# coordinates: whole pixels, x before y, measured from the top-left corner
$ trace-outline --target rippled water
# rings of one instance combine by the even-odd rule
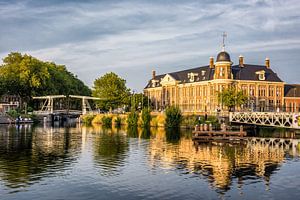
[[[166,131],[162,129],[141,130],[137,129],[121,130],[116,129],[110,130],[99,127],[86,127],[78,126],[62,128],[19,126],[0,126],[0,199],[160,199],[299,199],[300,193],[300,164],[299,160],[300,140],[296,139],[289,140],[290,144],[279,143],[279,139],[270,144],[270,139],[259,138],[243,143],[194,143],[191,139],[191,134],[187,131]],[[287,134],[276,131],[258,134],[264,137],[298,137],[294,134]]]

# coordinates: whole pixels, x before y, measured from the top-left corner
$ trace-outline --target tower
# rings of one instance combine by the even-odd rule
[[[215,64],[215,68],[214,79],[232,79],[231,67],[232,63],[230,57],[230,56],[225,50],[225,37],[227,37],[227,34],[225,33],[223,33],[223,39],[222,50],[217,56],[217,58]]]

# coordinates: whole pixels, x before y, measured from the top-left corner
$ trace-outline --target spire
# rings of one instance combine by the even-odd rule
[[[225,49],[225,38],[227,37],[227,33],[225,32],[223,32],[222,37],[223,37],[222,46],[222,50],[224,53]]]

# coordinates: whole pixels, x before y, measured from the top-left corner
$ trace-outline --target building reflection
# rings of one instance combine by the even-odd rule
[[[154,132],[152,139],[150,140],[149,157],[150,166],[154,168],[158,166],[162,168],[174,168],[184,174],[195,174],[200,177],[205,177],[216,190],[222,192],[229,190],[232,185],[234,179],[237,181],[238,187],[242,187],[244,182],[258,179],[260,181],[264,181],[267,188],[272,174],[278,170],[285,159],[286,155],[293,156],[299,156],[299,145],[297,145],[297,153],[291,146],[275,145],[271,145],[267,142],[256,142],[246,141],[243,143],[231,144],[233,143],[195,143],[187,136],[181,136],[180,139],[176,145],[172,143],[168,142],[168,137],[163,129],[159,129]]]
[[[8,188],[17,188],[26,187],[39,181],[45,177],[64,172],[68,167],[72,163],[77,159],[78,152],[80,151],[80,140],[75,139],[78,135],[73,134],[77,130],[72,128],[66,129],[60,128],[42,127],[34,128],[30,125],[23,125],[17,126],[4,126],[0,127],[0,177]]]

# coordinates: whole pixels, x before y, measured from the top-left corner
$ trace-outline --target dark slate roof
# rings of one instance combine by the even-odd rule
[[[233,78],[236,80],[255,80],[255,81],[259,80],[257,75],[256,72],[264,70],[265,72],[265,81],[276,82],[283,82],[273,70],[263,65],[256,65],[244,64],[243,67],[238,66],[240,65],[236,65],[232,66],[232,68]]]
[[[287,97],[300,97],[300,84],[286,84],[284,87],[284,96]]]
[[[234,65],[232,66],[232,70],[233,78],[236,80],[243,80],[262,81],[279,82],[283,82],[272,69],[265,67],[267,66],[261,65],[256,65],[244,64],[242,68],[238,65]],[[188,77],[189,72],[190,73],[198,73],[198,76],[196,76],[194,82],[213,80],[214,71],[216,70],[209,68],[209,66],[203,66],[201,67],[200,67],[169,73],[168,74],[181,83],[189,83],[190,81]],[[258,80],[258,74],[256,72],[264,70],[265,72],[265,80]],[[160,82],[162,78],[164,78],[166,74],[161,74],[163,75],[157,75],[154,80],[158,80],[158,84],[155,86],[157,87],[161,86]],[[152,79],[151,79],[145,88],[151,88],[152,86]],[[205,72],[203,76],[202,71],[206,71]]]

